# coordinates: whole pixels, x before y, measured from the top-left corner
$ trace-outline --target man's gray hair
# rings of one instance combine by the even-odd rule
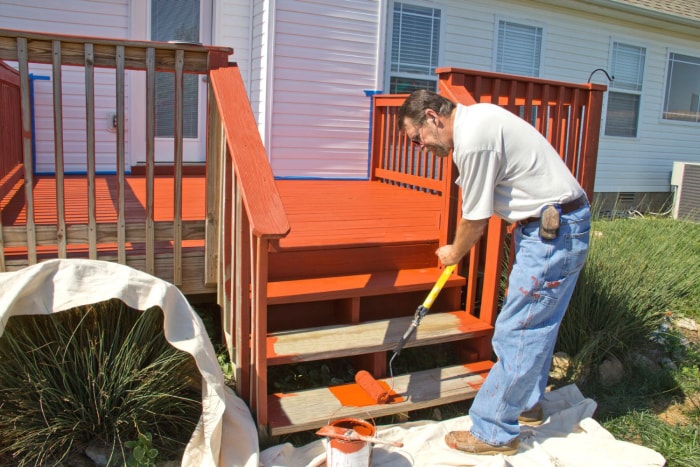
[[[406,118],[410,119],[416,126],[422,126],[426,119],[425,112],[426,109],[433,109],[438,115],[445,116],[449,116],[456,105],[450,100],[432,91],[426,90],[416,90],[406,99],[399,109],[398,114],[398,120],[399,130],[403,131]]]

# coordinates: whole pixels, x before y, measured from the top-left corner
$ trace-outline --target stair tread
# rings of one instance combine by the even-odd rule
[[[398,376],[393,379],[393,392],[401,396],[404,400],[400,402],[363,406],[353,406],[343,405],[329,388],[321,388],[289,393],[272,394],[269,398],[269,425],[272,436],[313,429],[326,425],[330,419],[346,417],[373,418],[473,398],[476,394],[492,365],[492,361],[481,361],[467,364],[426,370]],[[392,378],[379,379],[392,388]],[[361,390],[355,384],[350,390]]]
[[[351,325],[346,324],[279,332],[269,334],[267,340],[267,357],[268,365],[277,365],[303,361],[309,361],[393,350],[413,319],[413,315],[396,318],[372,321]],[[414,334],[405,345],[406,348],[422,345],[428,345],[464,339],[484,335],[492,331],[493,327],[464,311],[449,311],[438,313],[430,313],[424,317]]]
[[[407,269],[348,275],[268,282],[267,293],[268,305],[296,303],[354,297],[359,296],[368,296],[424,290],[429,290],[437,280],[443,269],[437,268]],[[463,286],[466,282],[466,278],[453,273],[445,284],[444,288]]]

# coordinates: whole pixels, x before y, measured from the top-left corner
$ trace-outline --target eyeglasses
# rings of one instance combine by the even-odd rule
[[[421,133],[423,126],[421,125],[422,126],[418,127],[416,135],[412,137],[410,137],[410,141],[414,144],[421,146],[423,145],[422,139],[422,135]]]

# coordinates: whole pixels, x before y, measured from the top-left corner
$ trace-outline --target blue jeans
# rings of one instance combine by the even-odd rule
[[[590,224],[590,208],[585,207],[561,216],[561,225],[558,237],[550,241],[542,241],[538,235],[539,221],[515,227],[515,260],[509,279],[505,302],[497,318],[492,343],[497,360],[475,398],[469,413],[473,425],[470,431],[477,438],[490,444],[499,445],[507,443],[519,435],[518,417],[521,412],[534,406],[544,394],[548,378],[552,356],[559,328],[588,253]]]

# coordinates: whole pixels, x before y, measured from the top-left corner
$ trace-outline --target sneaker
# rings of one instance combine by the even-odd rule
[[[482,441],[471,435],[469,431],[452,431],[445,436],[445,442],[450,448],[459,450],[468,453],[480,455],[493,455],[497,454],[510,455],[515,454],[518,450],[518,446],[519,442],[517,437],[505,444],[501,445],[493,445]]]
[[[530,426],[538,426],[542,424],[544,420],[544,416],[542,406],[538,403],[530,409],[525,411],[521,413],[518,419],[519,424]]]

